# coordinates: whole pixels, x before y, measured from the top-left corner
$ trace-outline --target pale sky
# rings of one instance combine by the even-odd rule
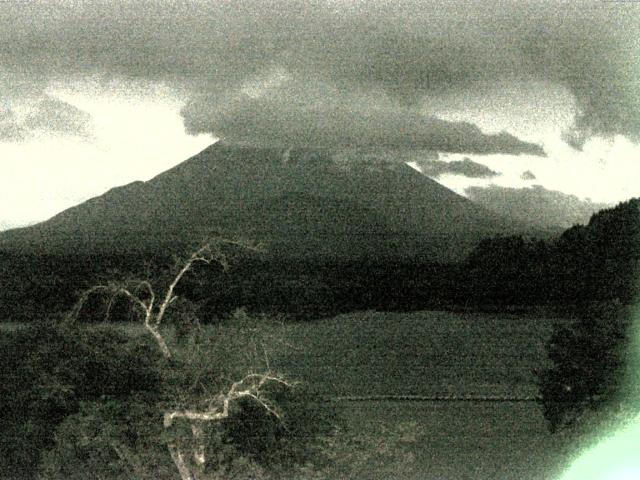
[[[471,159],[500,174],[488,179],[449,174],[438,177],[441,182],[461,194],[469,185],[531,186],[535,184],[598,202],[615,203],[640,194],[640,5],[628,2],[476,1],[369,1],[283,2],[276,0],[236,2],[223,1],[178,3],[174,2],[0,2],[0,229],[36,222],[120,184],[148,179],[200,151],[215,140],[275,146],[356,144],[438,151],[440,160]],[[521,174],[529,169],[537,178],[523,181]]]
[[[41,131],[19,142],[0,142],[0,226],[13,227],[44,220],[63,210],[117,186],[137,180],[147,180],[195,154],[212,143],[215,139],[208,134],[186,135],[179,111],[183,103],[177,96],[160,87],[148,93],[137,92],[134,96],[123,95],[121,88],[99,89],[93,83],[50,89],[47,93],[91,114],[90,132],[86,137]]]

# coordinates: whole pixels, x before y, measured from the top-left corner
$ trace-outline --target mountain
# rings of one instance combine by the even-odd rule
[[[359,162],[357,153],[325,149],[283,149],[242,147],[216,143],[186,161],[146,182],[138,181],[118,188],[66,210],[47,221],[29,227],[0,232],[0,250],[46,253],[87,252],[122,252],[149,251],[179,242],[197,241],[208,235],[238,236],[266,243],[268,252],[275,256],[351,258],[376,255],[408,257],[417,255],[434,260],[460,260],[480,238],[501,233],[514,233],[514,224],[460,196],[401,162],[378,163],[364,160]]]
[[[577,224],[587,224],[592,215],[601,210],[610,208],[611,204],[595,203],[588,199],[584,200],[572,195],[546,189],[540,185],[522,188],[513,188],[491,185],[487,187],[470,187],[465,190],[465,194],[473,201],[490,210],[498,212],[507,217],[519,222],[526,223],[541,229],[549,229],[562,230]]]

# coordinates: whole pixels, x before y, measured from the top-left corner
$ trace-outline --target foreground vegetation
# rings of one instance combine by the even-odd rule
[[[188,424],[175,418],[173,428],[167,428],[166,412],[183,412],[188,408],[209,411],[208,399],[216,392],[232,392],[234,379],[240,379],[257,364],[245,348],[254,340],[255,329],[233,326],[182,337],[169,333],[167,339],[176,355],[169,361],[162,356],[148,334],[131,335],[111,326],[90,326],[57,322],[28,327],[2,337],[2,442],[0,450],[3,478],[36,478],[67,479],[103,478],[178,479],[172,447],[181,448],[189,464],[192,449],[201,447]],[[211,429],[203,422],[202,455],[208,459],[197,478],[238,477],[254,469],[270,466],[275,472],[292,469],[314,450],[310,444],[327,424],[306,403],[292,401],[305,390],[281,388],[276,384],[245,398],[239,398],[230,407],[230,414]],[[278,407],[277,411],[264,408],[267,396]]]
[[[220,442],[212,452],[212,445],[227,425],[231,423],[230,438],[241,436],[241,446],[255,450],[255,444],[274,443],[268,448],[259,448],[270,462],[280,449],[274,445],[306,423],[301,417],[284,429],[283,414],[274,399],[294,385],[270,368],[268,348],[272,345],[260,338],[261,326],[249,326],[246,315],[237,316],[231,330],[203,331],[192,309],[178,310],[171,323],[179,333],[172,345],[165,331],[173,307],[177,300],[176,287],[195,265],[216,263],[226,270],[228,263],[222,246],[252,247],[225,240],[210,240],[182,260],[177,260],[174,271],[164,282],[133,278],[96,285],[83,292],[75,306],[63,317],[15,332],[6,344],[8,370],[3,372],[2,382],[7,391],[5,426],[9,434],[2,450],[10,466],[9,475],[42,476],[46,478],[85,478],[96,475],[100,477],[171,478],[177,475],[183,480],[196,480],[216,477],[239,457],[234,455],[225,460],[219,457],[226,450]],[[104,319],[108,321],[119,302],[140,318],[147,344],[140,344],[141,336],[135,336],[133,345],[126,334],[109,329],[92,328],[80,321],[87,315],[93,317],[102,310]],[[291,462],[300,446],[315,437],[308,432],[287,448],[287,462]]]
[[[406,314],[363,312],[310,323],[285,323],[249,318],[240,311],[217,326],[204,326],[192,364],[215,390],[247,369],[247,355],[238,355],[238,346],[254,343],[259,330],[269,348],[270,368],[300,382],[292,389],[271,392],[283,415],[283,424],[246,404],[248,410],[218,428],[207,446],[216,463],[208,473],[213,478],[271,477],[312,478],[426,478],[483,478],[544,479],[564,460],[559,454],[562,439],[549,434],[540,406],[535,402],[422,402],[381,400],[354,402],[337,400],[340,396],[465,394],[532,396],[537,392],[533,367],[547,365],[544,346],[555,320],[531,317],[425,312]],[[54,335],[59,327],[27,327],[15,330],[23,336],[14,349],[2,348],[17,370],[31,373],[13,379],[15,392],[2,399],[15,399],[12,436],[5,432],[5,445],[21,467],[37,468],[47,478],[73,478],[69,469],[85,474],[100,472],[103,478],[126,478],[132,468],[122,463],[111,444],[114,439],[129,446],[157,478],[176,478],[162,433],[160,413],[176,390],[162,390],[162,359],[141,324],[113,324],[105,325],[77,325]],[[191,338],[170,327],[165,332],[169,343],[181,359],[195,347]],[[96,372],[96,360],[108,360],[102,373]],[[16,478],[15,462],[5,478]],[[33,338],[49,338],[36,348]],[[31,457],[16,457],[16,449]],[[55,390],[54,385],[67,385],[67,389]],[[196,387],[179,383],[179,389]],[[44,397],[43,387],[53,391]],[[8,440],[22,437],[20,444]],[[58,416],[47,413],[57,408]]]

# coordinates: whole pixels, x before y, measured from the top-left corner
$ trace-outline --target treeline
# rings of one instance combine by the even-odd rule
[[[252,312],[276,312],[300,319],[309,319],[366,309],[405,311],[435,308],[500,309],[541,305],[559,307],[616,299],[627,304],[640,292],[635,274],[640,256],[640,199],[634,199],[594,215],[588,225],[571,227],[555,240],[549,241],[512,236],[482,240],[463,263],[446,265],[398,258],[359,258],[350,260],[304,259],[293,260],[263,254],[235,256],[229,271],[224,272],[218,267],[201,266],[187,277],[178,293],[198,304],[202,321],[214,321],[241,306]],[[83,289],[100,282],[125,277],[162,279],[172,266],[171,256],[157,253],[150,255],[49,255],[41,256],[0,253],[0,321],[30,321],[41,318],[43,314],[68,310]]]
[[[594,214],[586,226],[579,225],[569,228],[555,241],[528,240],[521,237],[506,237],[483,240],[467,259],[463,269],[468,278],[463,280],[469,301],[474,304],[519,305],[544,305],[567,306],[599,301],[617,300],[625,304],[630,303],[639,293],[637,277],[640,254],[640,199],[634,199]]]
[[[74,254],[62,255],[42,255],[30,253],[14,253],[0,252],[0,322],[27,322],[41,320],[46,316],[52,316],[70,309],[82,292],[98,282],[119,278],[124,275],[143,274],[146,263],[152,264],[154,256],[96,254],[91,256]],[[154,258],[160,262],[165,259]]]
[[[348,261],[296,260],[277,258],[266,255],[245,255],[234,259],[226,273],[218,266],[200,265],[184,279],[176,293],[198,307],[201,321],[213,322],[241,307],[256,313],[280,313],[296,319],[310,319],[367,309],[388,310],[415,310],[439,307],[452,302],[459,285],[459,266],[419,263],[404,259],[360,259]],[[0,254],[0,277],[3,287],[0,291],[0,321],[27,322],[68,311],[83,291],[96,284],[127,278],[150,278],[157,282],[170,277],[172,259],[167,256],[121,256],[99,255],[84,257],[77,255],[47,255],[41,256]]]

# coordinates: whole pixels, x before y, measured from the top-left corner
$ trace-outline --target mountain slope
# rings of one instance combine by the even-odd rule
[[[479,238],[500,233],[511,233],[514,228],[512,224],[453,192],[402,163],[379,166],[363,163],[337,161],[336,152],[325,149],[266,149],[230,146],[218,143],[171,169],[146,182],[136,182],[117,188],[65,211],[45,222],[29,227],[0,233],[0,249],[43,252],[152,250],[176,242],[196,241],[213,233],[232,236],[236,235],[267,242],[269,251],[277,255],[351,257],[365,255],[422,255],[441,260],[459,259]]]
[[[577,224],[587,224],[594,213],[613,206],[605,203],[595,203],[587,199],[583,200],[573,195],[563,193],[559,191],[549,190],[539,185],[522,188],[513,188],[491,185],[487,187],[470,187],[465,190],[466,195],[473,201],[490,210],[500,212],[508,218],[543,229],[556,230],[559,234],[565,229]]]

